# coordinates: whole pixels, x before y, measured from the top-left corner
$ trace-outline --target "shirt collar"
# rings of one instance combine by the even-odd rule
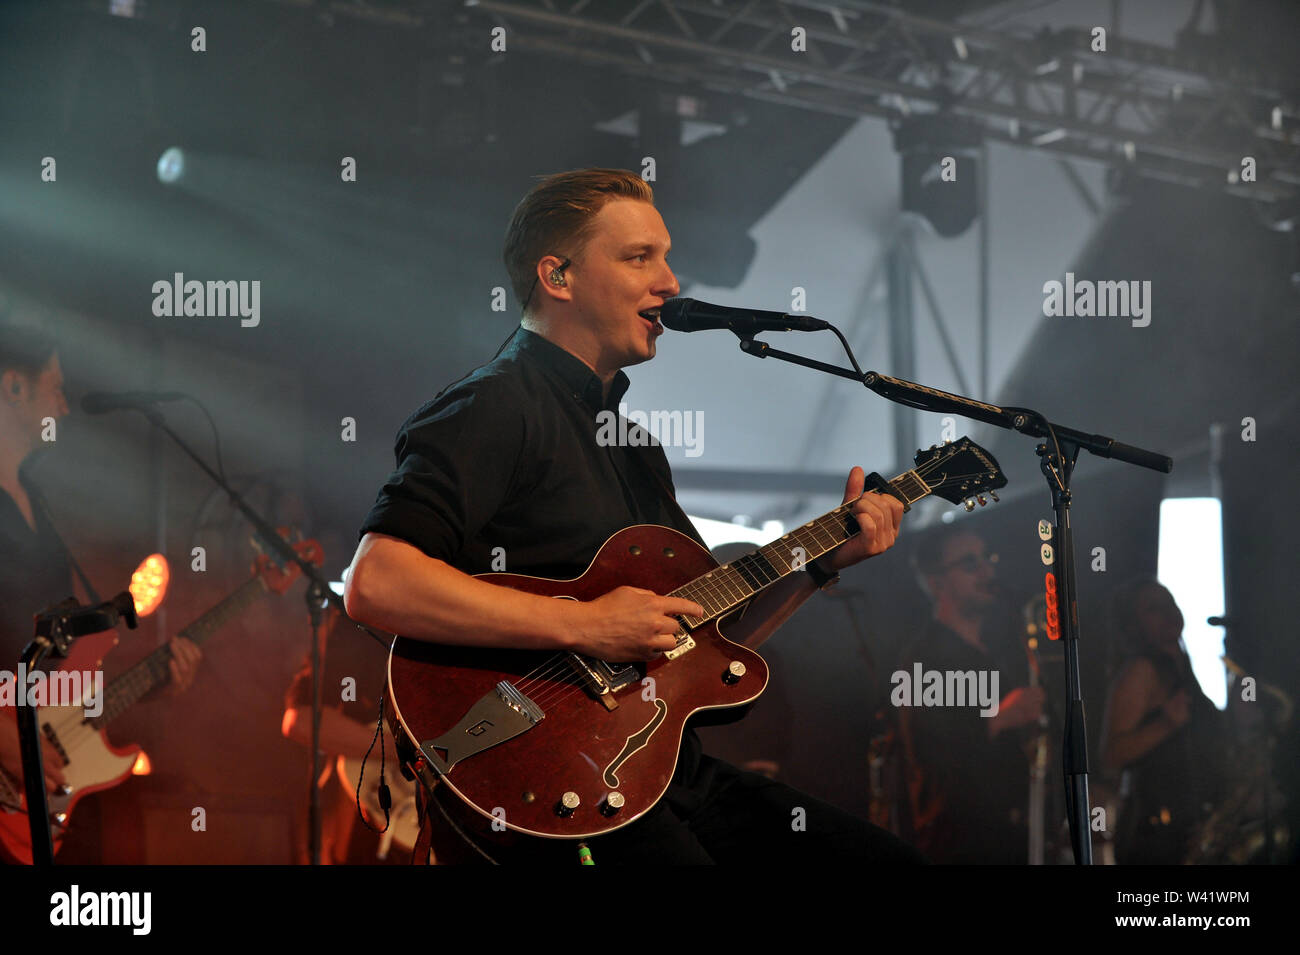
[[[526,354],[551,372],[574,398],[584,401],[594,413],[607,409],[617,410],[620,402],[630,385],[630,379],[621,369],[617,372],[611,384],[607,400],[602,400],[602,383],[592,370],[580,359],[544,337],[525,328],[520,327],[510,350],[517,354]]]

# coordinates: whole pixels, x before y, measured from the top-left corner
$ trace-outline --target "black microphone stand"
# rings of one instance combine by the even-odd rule
[[[1106,436],[1088,433],[1050,422],[1040,413],[1029,408],[1000,407],[860,368],[847,341],[837,328],[830,327],[843,344],[853,368],[846,369],[776,349],[754,338],[754,333],[736,331],[742,352],[760,358],[774,358],[857,381],[884,398],[921,410],[960,415],[1003,428],[1046,439],[1035,447],[1050,493],[1055,517],[1053,566],[1057,586],[1060,632],[1063,641],[1067,695],[1062,756],[1067,814],[1076,864],[1087,865],[1093,863],[1090,833],[1086,728],[1081,691],[1079,656],[1079,626],[1073,540],[1069,511],[1072,498],[1069,482],[1080,450],[1166,473],[1173,469],[1170,457],[1124,444]]]
[[[327,600],[347,618],[342,598],[331,590],[327,581],[310,561],[300,556],[288,542],[264,519],[166,423],[161,412],[154,408],[142,405],[135,407],[155,426],[166,434],[223,490],[234,505],[251,523],[265,553],[275,558],[282,565],[297,564],[308,582],[305,594],[311,632],[310,666],[312,671],[311,768],[309,815],[311,865],[320,865],[321,837],[320,803],[318,781],[321,771],[320,761],[321,681],[320,640],[324,606]],[[382,636],[369,628],[356,624],[386,648],[389,644]]]

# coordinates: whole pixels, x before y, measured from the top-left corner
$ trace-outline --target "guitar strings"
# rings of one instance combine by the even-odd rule
[[[580,675],[575,673],[565,654],[555,654],[514,683],[516,689],[527,695],[540,708],[552,707],[585,688]],[[670,596],[681,595],[688,590],[703,597],[721,598],[720,609],[712,612],[703,600],[697,600],[705,608],[707,616],[701,619],[700,625],[725,613],[754,594],[744,595],[743,578],[736,586],[742,595],[739,600],[729,591],[733,585],[731,577],[740,575],[731,563],[709,572],[671,592]],[[783,536],[798,545],[812,543],[819,547],[824,543],[818,539],[818,532],[824,532],[832,540],[830,550],[852,538],[836,541],[828,528],[821,523],[827,518],[844,516],[854,502],[846,502],[822,517]],[[949,474],[946,483],[988,475],[986,469],[972,473]],[[919,476],[929,474],[946,462],[933,461],[912,470]],[[811,541],[798,540],[800,534],[811,537]],[[540,684],[546,684],[541,690],[527,691]],[[893,480],[898,481],[911,472],[906,472]],[[757,549],[761,552],[776,541]]]
[[[706,616],[701,619],[700,625],[725,613],[753,595],[744,593],[745,583],[736,570],[729,564],[711,571],[673,591],[669,595],[681,595],[688,590],[702,599],[696,600],[706,609]],[[554,656],[515,684],[521,692],[546,680],[559,668],[572,674],[572,668],[564,654]],[[585,688],[581,682],[574,685],[567,679],[568,686],[549,686],[528,695],[539,708],[552,707]],[[816,523],[811,526],[804,525],[784,536],[797,545],[811,544],[821,548],[826,542],[819,539],[819,533],[825,536],[833,547],[845,541],[836,541],[828,528]],[[847,513],[850,502],[825,515],[829,517],[837,512]],[[713,597],[718,609],[710,611],[708,597]],[[780,573],[776,580],[785,575]],[[733,585],[732,577],[737,579]]]
[[[688,590],[699,597],[698,602],[705,607],[706,616],[700,619],[700,625],[727,611],[753,594],[745,595],[740,584],[733,585],[727,574],[739,576],[730,565],[723,565],[671,592],[670,595],[684,595]],[[565,672],[565,682],[571,684],[574,674],[567,658],[562,653],[553,656],[515,683],[516,688],[523,692],[528,688],[553,677],[557,670]],[[562,696],[568,695],[568,689],[564,687],[559,688],[559,694],[546,695],[548,687],[529,697],[539,706],[552,705]],[[787,536],[794,537],[801,533],[813,537],[813,528],[801,527]],[[708,603],[718,604],[718,609],[710,611]],[[576,688],[581,689],[583,684],[579,681]],[[802,541],[796,543],[812,543]]]
[[[541,708],[553,706],[585,687],[580,679],[575,685],[572,677],[576,676],[565,655],[556,654],[515,683],[520,692],[525,692],[525,686],[532,687],[544,681],[549,682],[557,671],[564,671],[565,677],[561,686],[549,685],[528,696]],[[723,591],[724,585],[730,590],[731,582],[727,575],[739,575],[729,563],[671,592],[670,595],[679,595],[690,588],[704,596],[723,597],[721,608],[701,619],[701,624],[725,613],[754,594],[744,595],[742,589],[740,601],[734,595]],[[785,536],[797,544],[808,543],[797,538],[800,533],[811,537],[818,547],[824,542],[817,539],[817,532],[825,532],[832,540],[831,549],[847,541],[835,541],[828,528],[821,524],[826,518],[846,514],[853,502],[847,502],[808,525],[804,525]],[[948,476],[946,483],[987,475],[987,470],[974,473],[961,473]],[[939,467],[938,461],[914,469],[918,476],[926,475]],[[718,569],[725,572],[716,579],[711,579]],[[901,474],[896,481],[906,476]]]
[[[55,711],[48,719],[42,718],[59,741],[65,764],[70,764],[72,756],[93,741],[98,742],[100,727],[95,725],[96,719],[84,716],[84,706],[73,705],[69,707],[48,707]],[[140,675],[148,673],[152,655],[138,662],[105,686],[103,706],[108,709],[108,691],[114,689],[130,689],[133,682],[140,680]],[[83,724],[89,724],[91,729],[82,731]]]

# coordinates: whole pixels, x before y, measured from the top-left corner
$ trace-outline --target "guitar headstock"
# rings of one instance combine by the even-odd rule
[[[934,446],[927,450],[919,450],[914,458],[916,472],[926,482],[932,493],[955,504],[964,504],[967,511],[973,510],[977,502],[982,507],[986,502],[985,494],[997,501],[996,490],[1007,485],[1006,479],[993,455],[964,436],[957,440]]]

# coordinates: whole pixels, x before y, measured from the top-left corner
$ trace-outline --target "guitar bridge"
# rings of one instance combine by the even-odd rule
[[[679,635],[678,645],[672,650],[664,651],[664,658],[668,660],[673,660],[694,648],[696,643],[689,634]]]
[[[690,630],[685,617],[676,617],[682,627],[677,635],[677,646],[672,650],[664,651],[664,658],[671,661],[695,648],[695,642],[690,634]]]

